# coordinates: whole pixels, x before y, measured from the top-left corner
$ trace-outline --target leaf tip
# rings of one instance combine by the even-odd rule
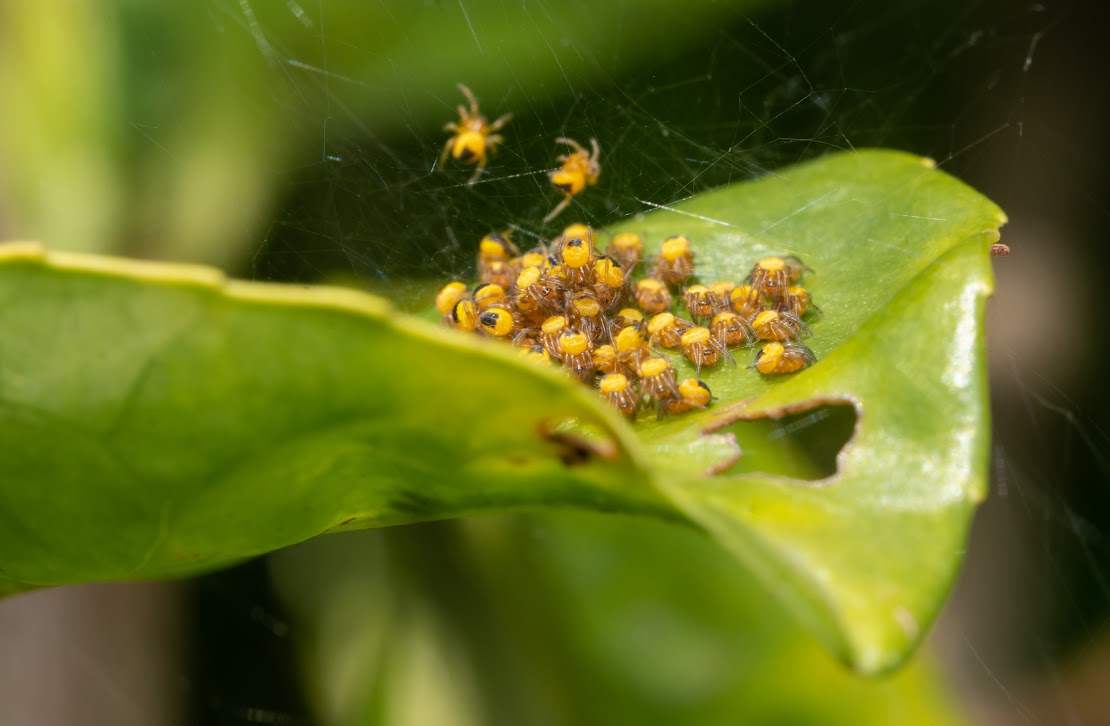
[[[846,628],[845,632],[848,638],[842,645],[842,657],[853,670],[864,676],[881,676],[898,669],[915,650],[924,633],[920,619],[907,606],[897,605],[886,612],[872,614],[872,627],[860,628]]]

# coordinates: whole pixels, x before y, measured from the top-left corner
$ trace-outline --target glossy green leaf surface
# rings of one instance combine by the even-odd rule
[[[879,671],[902,659],[932,621],[958,565],[972,507],[983,495],[987,434],[981,322],[983,300],[991,288],[987,250],[1004,218],[995,205],[918,158],[888,151],[832,156],[625,222],[654,245],[678,231],[693,239],[702,279],[739,278],[765,253],[795,253],[814,269],[805,280],[824,313],[812,321],[818,365],[791,377],[769,382],[743,364],[704,375],[719,400],[706,412],[628,426],[560,372],[525,363],[511,351],[398,314],[380,299],[345,290],[229,282],[207,268],[146,264],[45,252],[33,245],[10,245],[0,252],[0,481],[0,578],[27,585],[191,574],[339,529],[378,526],[491,511],[569,507],[648,514],[695,524],[719,540],[840,655],[863,671]],[[832,401],[853,405],[859,421],[832,477],[817,482],[732,468],[754,430],[746,419],[821,408]]]

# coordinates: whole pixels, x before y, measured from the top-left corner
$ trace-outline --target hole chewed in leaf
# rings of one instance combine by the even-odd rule
[[[758,472],[805,481],[820,481],[829,479],[838,473],[838,459],[856,433],[859,416],[856,402],[849,398],[816,398],[774,409],[746,412],[747,401],[732,407],[705,429],[703,433],[730,434],[743,451],[743,456],[733,464],[713,473],[722,473],[726,470],[731,475]]]

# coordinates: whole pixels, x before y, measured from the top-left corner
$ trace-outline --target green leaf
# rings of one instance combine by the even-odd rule
[[[225,281],[213,270],[44,252],[33,245],[11,245],[0,253],[0,443],[7,454],[0,467],[0,578],[28,585],[191,574],[339,529],[380,526],[489,511],[569,507],[648,514],[691,523],[708,531],[735,554],[828,644],[860,670],[879,671],[902,659],[932,621],[959,562],[971,510],[983,493],[987,433],[981,319],[991,280],[986,251],[1004,217],[993,204],[916,156],[879,151],[831,156],[749,183],[735,185],[620,225],[644,233],[653,244],[676,231],[692,237],[704,278],[742,278],[754,260],[770,252],[797,253],[815,270],[805,279],[824,313],[813,322],[816,367],[772,382],[743,366],[705,373],[719,400],[706,412],[627,426],[586,390],[552,370],[527,364],[508,350],[397,313],[377,298],[342,290]],[[732,468],[740,444],[758,443],[758,427],[745,420],[826,406],[832,401],[852,404],[860,417],[834,477],[818,482]]]
[[[637,475],[637,446],[630,433],[590,390],[570,384],[559,372],[526,365],[509,348],[451,334],[437,326],[395,314],[385,301],[349,290],[228,282],[212,269],[43,252],[36,244],[0,247],[0,353],[4,362],[0,408],[0,441],[6,454],[0,465],[0,570],[7,579],[40,585],[90,580],[183,575],[231,563],[333,530],[404,523],[491,510],[566,505],[666,513],[670,505]]]

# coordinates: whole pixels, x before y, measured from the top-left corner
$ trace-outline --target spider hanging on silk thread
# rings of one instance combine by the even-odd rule
[[[439,158],[440,168],[449,156],[464,164],[476,163],[476,169],[467,184],[472,185],[480,178],[489,160],[490,156],[504,139],[500,134],[496,134],[512,117],[511,113],[505,114],[491,123],[480,113],[477,99],[466,85],[459,83],[458,87],[469,103],[469,108],[460,104],[457,108],[460,120],[445,125],[443,130],[452,132],[453,136],[447,141]]]
[[[556,143],[566,144],[570,149],[570,153],[557,156],[556,160],[563,163],[561,167],[549,173],[549,177],[554,187],[564,194],[564,198],[543,220],[544,224],[549,222],[565,210],[575,196],[588,186],[596,185],[601,171],[599,160],[599,146],[596,139],[590,138],[592,153],[588,151],[575,140],[565,137],[556,138]]]

